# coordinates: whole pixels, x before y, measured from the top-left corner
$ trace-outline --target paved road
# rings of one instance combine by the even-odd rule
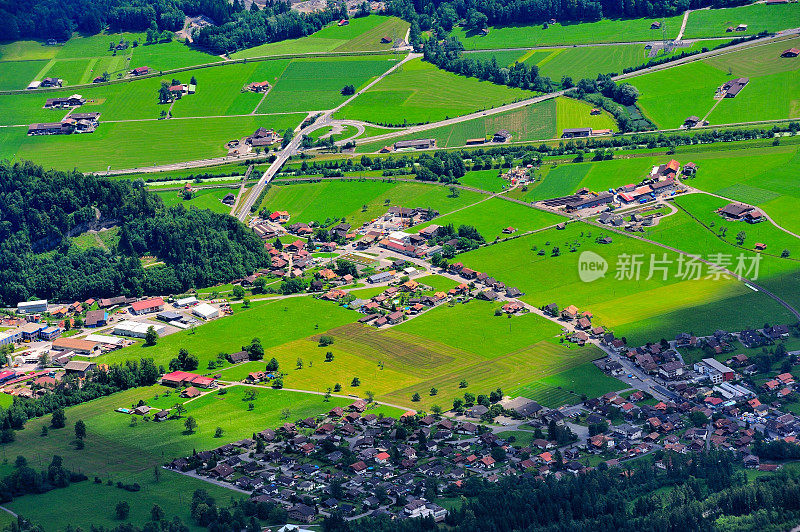
[[[345,120],[335,121],[330,117],[337,111],[392,73],[409,60],[421,57],[421,54],[410,53],[400,61],[335,108],[324,112],[315,122],[301,129],[296,128],[296,133],[291,142],[278,153],[275,161],[270,165],[242,203],[235,216],[241,220],[245,220],[255,202],[260,196],[261,192],[290,157],[298,153],[304,135],[308,135],[316,130],[336,124],[351,125],[359,126],[362,122]]]

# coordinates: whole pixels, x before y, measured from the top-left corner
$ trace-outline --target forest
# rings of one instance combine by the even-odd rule
[[[183,206],[165,207],[159,198],[145,189],[142,182],[111,181],[106,178],[78,173],[47,170],[30,162],[0,163],[0,302],[10,305],[33,298],[82,299],[123,294],[131,296],[174,293],[247,276],[269,262],[260,239],[233,217],[204,210],[187,210]],[[120,243],[112,249],[78,248],[70,240],[95,220],[120,227]],[[162,263],[145,269],[140,260],[143,255],[155,256]]]

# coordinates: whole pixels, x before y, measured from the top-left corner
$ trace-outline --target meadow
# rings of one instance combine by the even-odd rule
[[[498,238],[504,238],[512,235],[504,234],[503,230],[509,227],[516,229],[516,233],[522,233],[562,222],[564,218],[556,214],[531,208],[527,206],[497,198],[490,198],[475,204],[451,214],[439,217],[430,222],[415,226],[411,231],[416,232],[425,227],[432,224],[442,225],[451,224],[456,228],[460,225],[473,225],[488,243]]]
[[[656,19],[641,19],[617,20],[605,19],[597,22],[583,23],[558,23],[551,25],[546,29],[540,26],[522,26],[490,27],[490,33],[484,36],[472,31],[468,33],[461,27],[454,28],[452,33],[463,43],[466,49],[480,49],[478,50],[593,43],[644,41],[649,40],[661,40],[663,31],[650,29],[651,24]],[[667,37],[674,38],[678,34],[681,24],[681,16],[663,19]]]
[[[0,90],[9,90],[22,89],[49,63],[44,60],[29,60],[25,61],[6,61],[0,62]]]
[[[55,453],[62,456],[66,467],[106,481],[138,482],[142,488],[139,492],[131,493],[112,486],[87,481],[41,495],[18,498],[7,506],[32,520],[50,523],[57,527],[95,525],[116,526],[112,511],[117,500],[127,500],[131,506],[131,520],[146,522],[152,504],[160,504],[170,518],[176,514],[190,525],[189,506],[192,490],[203,488],[223,502],[239,495],[231,490],[162,469],[159,482],[153,477],[153,468],[175,457],[191,454],[193,450],[215,448],[223,443],[247,437],[264,428],[275,428],[283,423],[281,411],[288,408],[291,421],[322,413],[335,406],[345,406],[350,400],[333,397],[326,403],[321,396],[260,388],[254,401],[244,401],[245,388],[241,386],[230,387],[224,395],[213,391],[189,402],[179,398],[175,390],[156,385],[151,387],[132,389],[66,409],[67,428],[52,430],[41,437],[41,427],[49,423],[50,416],[28,421],[25,430],[16,432],[16,441],[4,447],[5,457],[26,456],[33,467],[44,468]],[[136,405],[140,399],[156,408],[172,407],[177,402],[185,403],[186,414],[196,419],[198,426],[194,433],[186,433],[182,418],[158,423],[139,420],[134,426],[130,424],[131,416],[115,412],[115,408]],[[87,428],[84,450],[77,450],[71,442],[75,438],[71,427],[79,419],[83,420]],[[225,427],[223,439],[214,438],[217,426]],[[73,511],[63,512],[65,505]]]
[[[360,315],[336,305],[317,300],[310,297],[296,297],[283,300],[253,301],[250,309],[238,308],[233,316],[215,320],[195,329],[179,332],[160,339],[157,345],[152,347],[134,346],[103,355],[99,360],[107,362],[120,362],[128,359],[153,358],[157,364],[168,365],[169,361],[176,356],[180,348],[185,348],[198,357],[201,368],[206,368],[208,360],[215,360],[219,352],[231,353],[240,351],[243,345],[248,345],[254,337],[259,337],[265,349],[323,332],[329,329],[356,321]]]
[[[306,222],[344,219],[354,227],[385,214],[390,206],[417,207],[431,207],[443,214],[478,201],[482,196],[476,192],[461,191],[458,197],[452,198],[447,187],[418,183],[396,183],[387,178],[386,181],[367,180],[361,181],[348,181],[336,180],[313,183],[301,183],[286,185],[273,185],[265,197],[262,206],[271,210],[286,210],[291,214],[291,222]]]
[[[152,165],[199,159],[224,155],[228,152],[224,145],[228,140],[244,138],[260,126],[278,129],[294,128],[304,119],[303,113],[282,115],[263,115],[233,118],[199,118],[184,120],[160,120],[134,122],[102,123],[94,133],[80,135],[27,137],[25,127],[0,128],[0,157],[33,160],[47,167],[62,169],[78,168],[83,171],[144,167]]]
[[[707,118],[713,124],[792,118],[800,116],[800,101],[794,89],[800,81],[796,60],[779,57],[787,47],[798,46],[799,37],[719,55],[711,58],[632,78],[630,82],[639,89],[641,95],[638,103],[647,116],[663,129],[679,127],[688,116],[695,115],[702,118],[709,113],[716,102],[714,96],[716,88],[732,77],[749,77],[750,83],[734,98],[724,98]]]
[[[190,200],[183,200],[182,191],[161,191],[156,193],[166,206],[181,205],[187,208],[209,209],[214,212],[223,213],[230,213],[231,207],[222,203],[220,200],[230,193],[238,194],[238,189],[224,188],[217,188],[213,189],[205,189],[196,191]]]
[[[770,5],[762,3],[723,9],[697,10],[690,12],[683,38],[700,38],[705,37],[755,35],[762,31],[775,32],[783,29],[796,27],[796,21],[800,19],[800,5],[793,3]],[[732,33],[726,31],[728,27],[735,27],[741,24],[747,24],[747,31],[736,31]]]
[[[509,181],[502,177],[502,170],[498,169],[482,170],[469,171],[458,181],[462,185],[472,187],[492,192],[500,192],[510,185]]]
[[[430,129],[419,133],[401,136],[388,140],[371,142],[365,137],[357,146],[357,151],[364,153],[376,152],[386,145],[401,140],[420,138],[434,138],[437,142],[437,147],[463,147],[468,139],[492,137],[499,129],[507,129],[512,135],[511,142],[542,140],[556,138],[559,132],[568,127],[592,127],[598,129],[617,129],[616,123],[608,113],[604,112],[600,115],[590,115],[591,105],[580,101],[564,97],[558,97],[521,108],[489,116],[476,118],[450,125]]]
[[[399,125],[431,122],[458,116],[535,96],[533,92],[497,85],[474,78],[466,78],[440,69],[419,59],[409,61],[338,112],[337,118],[364,120],[379,124]]]
[[[232,59],[248,58],[273,55],[336,52],[370,51],[389,50],[393,43],[381,43],[382,37],[397,38],[404,39],[410,24],[396,17],[373,16],[351,19],[349,25],[340,27],[336,22],[309,36],[261,45],[236,52],[231,55]]]
[[[787,312],[771,299],[732,280],[684,279],[671,270],[665,280],[659,274],[647,280],[649,257],[653,255],[661,259],[663,254],[674,266],[677,256],[673,253],[630,237],[614,234],[613,243],[605,245],[594,243],[597,237],[606,233],[601,229],[581,223],[572,223],[563,231],[549,230],[472,251],[458,256],[458,260],[471,268],[485,272],[526,293],[522,299],[537,307],[555,302],[561,308],[573,304],[594,314],[594,322],[612,329],[619,336],[626,336],[631,344],[658,340],[686,330],[693,330],[698,334],[720,328],[734,329],[752,321],[756,323],[787,318]],[[605,276],[591,283],[583,283],[578,276],[578,253],[587,250],[600,254],[610,263]],[[623,278],[616,279],[620,255],[640,254],[646,261],[639,280]],[[737,311],[744,306],[755,310],[745,318]],[[553,257],[553,247],[559,247],[560,254]],[[542,255],[537,254],[541,248],[546,252]]]

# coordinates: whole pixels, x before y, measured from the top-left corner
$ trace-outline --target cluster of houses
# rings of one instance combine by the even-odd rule
[[[552,317],[573,325],[575,331],[568,336],[569,341],[582,346],[586,344],[591,338],[598,339],[604,339],[609,342],[613,341],[613,334],[606,331],[604,327],[600,326],[593,326],[591,322],[593,316],[591,312],[582,312],[574,305],[570,305],[560,310],[556,303],[552,303],[542,307],[541,310],[546,314]]]
[[[270,85],[268,81],[262,81],[258,82],[253,82],[243,87],[242,92],[248,91],[257,93],[266,92],[270,89]]]
[[[25,89],[31,90],[39,88],[60,88],[63,84],[63,80],[60,78],[50,77],[46,77],[40,81],[36,80],[31,82]]]
[[[693,163],[687,163],[681,171],[680,163],[673,159],[668,162],[660,165],[654,166],[645,178],[638,184],[628,184],[608,191],[594,192],[584,187],[571,195],[543,200],[539,205],[552,209],[573,212],[601,208],[625,206],[645,203],[671,196],[682,191],[676,179],[679,174],[690,176],[696,174],[697,166]]]
[[[492,483],[507,475],[543,476],[552,473],[557,476],[579,473],[587,468],[572,458],[557,466],[551,452],[557,447],[555,443],[542,439],[518,449],[477,423],[408,412],[399,419],[370,413],[367,401],[358,400],[347,407],[335,407],[325,414],[284,424],[276,430],[264,429],[250,438],[174,460],[167,466],[179,471],[194,471],[213,480],[227,482],[250,493],[253,501],[275,504],[285,508],[290,519],[310,523],[334,510],[349,518],[371,515],[383,515],[399,519],[430,516],[437,522],[443,520],[447,511],[431,501],[446,490],[460,488],[467,477],[478,476]],[[530,422],[544,425],[551,419],[563,425],[565,418],[558,410],[551,411],[531,401],[523,400],[504,405],[509,412],[534,419]],[[581,453],[576,450],[570,456],[578,457]]]
[[[45,109],[65,109],[78,107],[86,103],[86,99],[78,94],[74,94],[68,97],[59,97],[46,99],[44,106]]]
[[[59,122],[29,124],[27,132],[27,135],[31,136],[46,135],[58,135],[86,133],[91,133],[95,131],[99,124],[100,112],[90,112],[88,113],[71,113],[64,118]]]
[[[485,273],[476,271],[465,266],[461,262],[456,262],[448,265],[448,272],[452,274],[460,276],[465,282],[474,284],[478,289],[476,296],[479,299],[493,301],[498,299],[503,295],[507,298],[517,298],[524,294],[517,287],[508,287],[503,283]]]
[[[392,206],[381,216],[362,225],[357,232],[363,236],[357,243],[357,247],[364,249],[371,246],[388,237],[393,233],[431,220],[439,215],[438,211],[429,208]],[[399,235],[398,243],[407,242],[416,245],[421,245],[431,238],[440,227],[435,225],[430,228],[423,228],[418,235],[411,235],[407,238]]]

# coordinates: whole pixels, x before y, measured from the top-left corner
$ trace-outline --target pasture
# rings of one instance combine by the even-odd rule
[[[201,368],[205,368],[209,360],[215,359],[219,352],[240,352],[242,345],[248,345],[254,337],[259,337],[266,349],[291,341],[304,338],[357,320],[358,314],[338,306],[308,297],[298,297],[284,300],[254,301],[249,309],[238,308],[233,316],[217,319],[191,330],[179,332],[160,339],[157,345],[147,348],[137,345],[104,355],[99,359],[110,363],[147,357],[153,358],[157,364],[166,364],[177,355],[180,348],[185,348],[198,357]]]
[[[784,29],[796,27],[796,23],[800,18],[800,5],[793,3],[770,5],[761,3],[731,8],[703,10],[697,10],[690,13],[685,30],[684,37],[691,38],[754,35],[762,31],[775,32]],[[744,31],[726,32],[727,28],[741,25],[746,24],[748,28]]]
[[[551,25],[546,29],[540,26],[522,26],[490,27],[490,33],[484,36],[472,31],[468,33],[461,27],[454,28],[452,34],[464,43],[465,49],[475,49],[480,50],[593,43],[644,41],[649,40],[662,40],[662,31],[649,28],[655,19],[636,19],[618,20],[604,19],[597,22],[583,23],[558,23]],[[667,38],[676,38],[681,25],[682,16],[663,19]]]
[[[351,19],[349,25],[340,27],[335,22],[313,34],[305,37],[265,44],[236,52],[231,55],[232,59],[248,58],[274,55],[337,52],[370,51],[389,50],[393,43],[381,43],[382,37],[397,38],[404,39],[410,24],[397,17],[373,16]]]
[[[603,110],[597,115],[591,115],[592,106],[584,102],[569,98],[563,97],[556,100],[556,131],[559,136],[565,128],[580,127],[590,127],[596,130],[607,129],[615,130],[617,126],[616,122],[611,114]]]
[[[192,450],[214,448],[222,443],[248,437],[260,430],[277,427],[284,422],[280,412],[285,408],[290,411],[290,420],[295,420],[325,412],[334,406],[345,406],[351,400],[335,398],[326,403],[321,396],[260,388],[254,401],[244,401],[245,387],[231,387],[223,396],[214,391],[188,402],[178,397],[177,391],[159,385],[145,388],[132,389],[66,409],[67,428],[49,431],[47,436],[41,436],[41,427],[49,423],[50,416],[28,421],[25,430],[16,432],[16,441],[4,449],[11,456],[24,455],[35,468],[44,468],[55,453],[62,456],[66,467],[83,472],[91,478],[98,476],[105,481],[139,482],[142,491],[132,493],[104,484],[95,484],[90,480],[42,495],[22,497],[9,504],[14,510],[34,520],[78,526],[89,524],[115,526],[113,508],[117,500],[127,500],[131,506],[131,519],[147,520],[152,503],[161,505],[169,516],[178,515],[188,524],[189,496],[194,489],[203,488],[223,502],[236,493],[230,490],[162,469],[159,482],[153,478],[152,468],[178,456],[191,454]],[[178,402],[185,402],[186,416],[193,416],[199,425],[194,433],[186,433],[182,419],[173,419],[158,423],[139,420],[134,426],[129,423],[132,416],[114,412],[115,408],[136,405],[140,399],[157,408],[170,407]],[[84,420],[87,428],[84,450],[76,450],[71,443],[75,436],[71,428],[78,419]],[[218,425],[225,429],[223,440],[213,437]],[[65,504],[81,512],[62,512]]]
[[[501,192],[506,187],[511,183],[500,175],[503,170],[493,170],[484,170],[468,171],[465,176],[458,180],[461,185],[472,187],[492,192]]]
[[[531,208],[527,206],[497,198],[489,198],[485,200],[453,213],[439,217],[430,222],[415,226],[411,231],[416,232],[425,227],[432,224],[442,225],[451,224],[456,228],[460,225],[473,225],[488,243],[498,238],[506,238],[514,234],[504,234],[503,230],[509,227],[516,229],[515,235],[559,223],[565,219],[558,215]]]
[[[6,61],[0,62],[0,90],[11,90],[24,89],[35,77],[48,63],[46,60],[28,60],[26,61]]]
[[[418,183],[398,183],[387,181],[366,180],[362,181],[350,181],[334,180],[315,183],[303,183],[284,185],[273,184],[261,205],[271,210],[285,210],[290,213],[292,222],[321,222],[343,219],[355,227],[384,214],[390,206],[417,207],[431,207],[443,214],[478,201],[482,196],[476,192],[462,191],[458,197],[452,198],[447,187]]]
[[[215,188],[196,191],[191,199],[187,200],[183,199],[182,191],[174,190],[156,192],[166,206],[181,205],[187,208],[209,209],[214,212],[223,213],[230,213],[231,207],[222,203],[221,199],[229,193],[237,194],[239,189],[225,188]]]
[[[440,69],[418,58],[408,62],[340,110],[336,116],[340,118],[363,120],[379,124],[399,125],[431,122],[474,112],[534,96],[534,92],[497,85],[474,78],[466,78]]]
[[[595,315],[594,323],[609,327],[618,336],[626,336],[631,344],[673,336],[684,330],[693,330],[698,333],[721,328],[735,329],[751,321],[757,323],[786,317],[786,312],[768,297],[750,290],[740,283],[730,280],[684,279],[671,269],[665,280],[659,275],[647,280],[647,271],[651,255],[660,258],[664,255],[674,265],[677,258],[675,254],[633,238],[615,234],[611,245],[595,244],[596,237],[607,233],[598,228],[574,222],[563,231],[549,230],[459,255],[457,259],[471,268],[485,272],[526,293],[522,299],[537,307],[555,302],[560,308],[572,304]],[[608,270],[604,277],[591,283],[583,283],[578,276],[578,257],[585,249],[598,253],[608,261]],[[638,254],[646,261],[639,279],[623,277],[616,279],[622,254]],[[745,305],[755,310],[745,318],[735,310]],[[559,256],[553,256],[553,247],[559,247]],[[699,324],[703,324],[704,331],[699,331]]]
[[[153,165],[226,155],[227,150],[224,145],[230,139],[242,138],[261,126],[279,129],[293,128],[302,121],[305,115],[266,115],[232,118],[201,118],[185,120],[159,120],[132,122],[102,123],[93,134],[58,136],[26,136],[26,127],[0,128],[0,157],[33,160],[47,167],[66,169],[77,168],[84,171],[143,167]]]

